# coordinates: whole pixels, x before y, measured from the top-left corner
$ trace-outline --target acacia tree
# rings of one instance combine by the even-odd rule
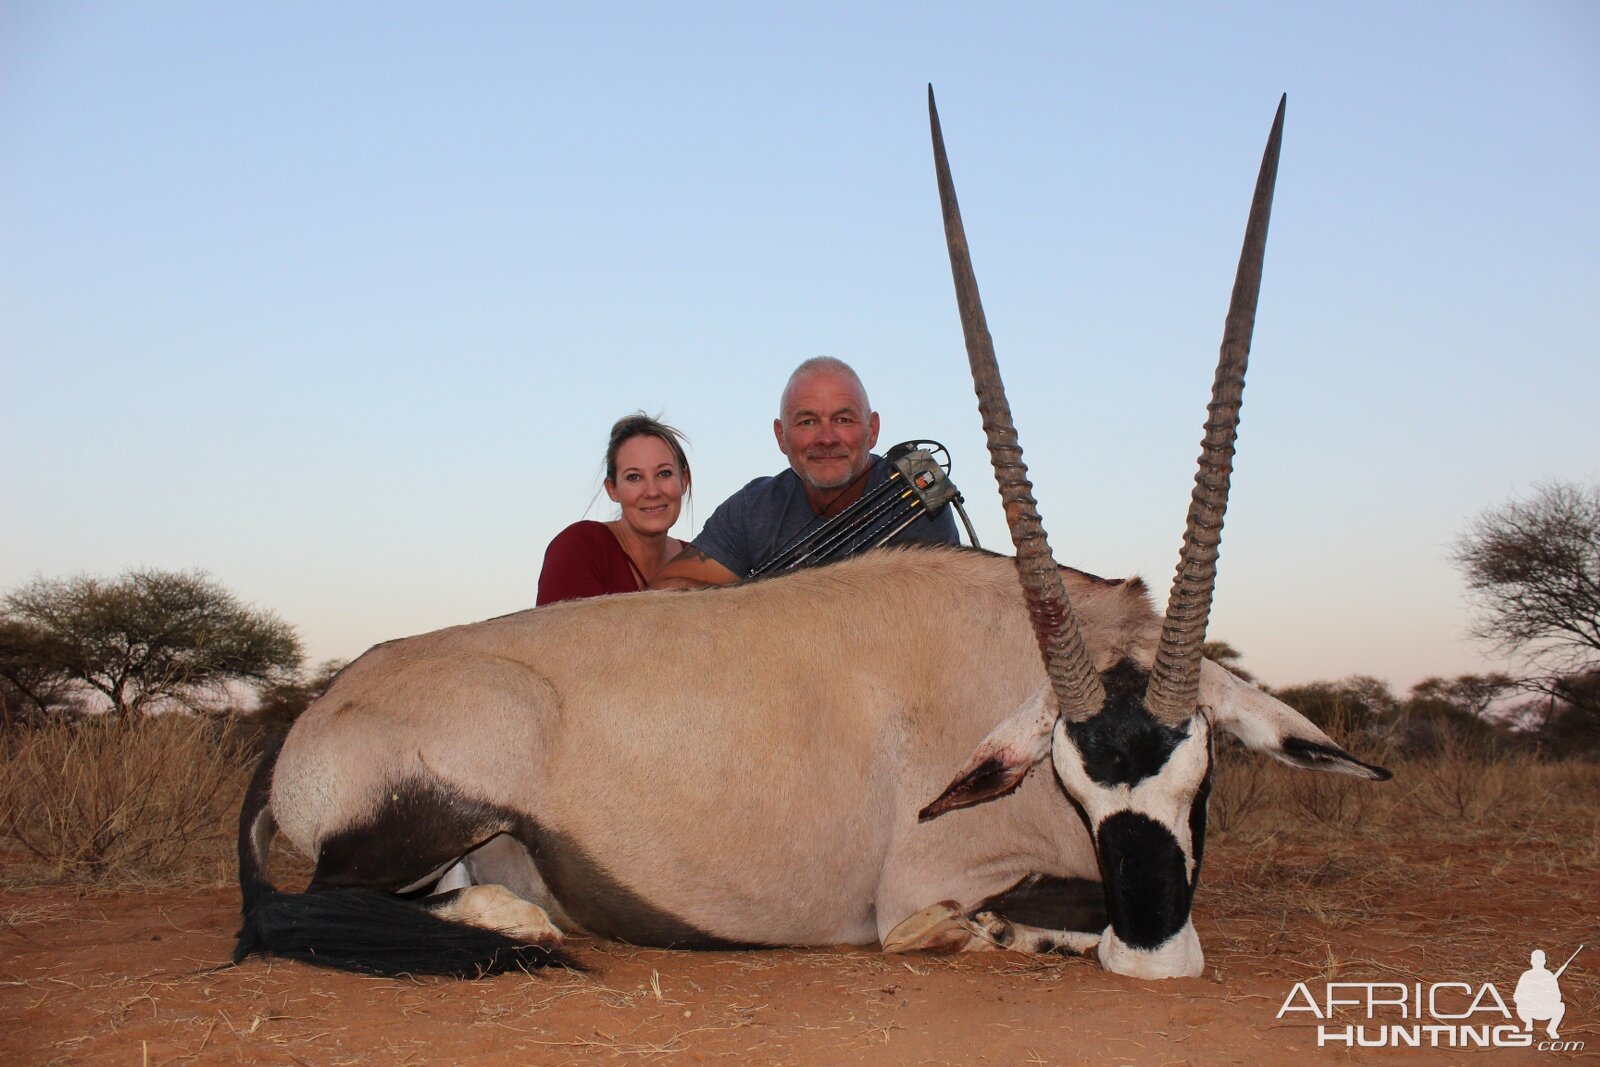
[[[110,581],[88,576],[36,580],[7,595],[0,613],[0,676],[44,711],[66,684],[82,684],[105,695],[117,717],[138,717],[157,702],[170,701],[191,707],[235,681],[268,685],[292,676],[303,658],[294,629],[271,613],[250,609],[205,573],[134,570]]]
[[[0,724],[9,729],[13,724],[43,721],[46,716],[69,707],[73,703],[72,682],[62,675],[56,665],[59,661],[54,644],[40,629],[0,615]]]
[[[1353,676],[1342,680],[1314,682],[1273,690],[1273,695],[1335,736],[1350,738],[1361,736],[1381,740],[1386,744],[1394,742],[1401,727],[1400,704],[1386,682],[1370,676]]]
[[[1462,570],[1480,613],[1472,633],[1505,651],[1523,655],[1553,679],[1600,669],[1600,485],[1583,486],[1559,482],[1540,486],[1530,500],[1515,500],[1482,513],[1456,542],[1451,557]]]
[[[1518,688],[1518,682],[1502,672],[1483,675],[1470,674],[1448,679],[1435,676],[1414,684],[1401,710],[1407,724],[1405,747],[1412,752],[1436,752],[1447,749],[1487,752],[1515,740],[1515,736],[1486,715],[1493,702]]]
[[[1452,713],[1468,719],[1481,720],[1493,702],[1515,688],[1516,682],[1508,675],[1496,672],[1484,675],[1469,674],[1450,679],[1434,676],[1419,682],[1412,687],[1409,704],[1423,703],[1435,705]]]

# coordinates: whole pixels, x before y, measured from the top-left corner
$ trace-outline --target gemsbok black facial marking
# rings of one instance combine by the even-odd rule
[[[1132,786],[1161,773],[1176,747],[1189,736],[1190,726],[1171,727],[1156,720],[1145,707],[1144,696],[1150,673],[1128,659],[1100,675],[1107,696],[1099,713],[1083,721],[1066,723],[1066,730],[1081,757],[1084,770],[1093,781],[1104,786]]]
[[[1124,944],[1137,949],[1155,949],[1183,929],[1188,922],[1193,895],[1187,857],[1170,829],[1145,814],[1124,809],[1105,818],[1095,830],[1111,925]]]
[[[1122,946],[1153,951],[1186,927],[1201,860],[1211,768],[1209,740],[1205,722],[1192,718],[1173,726],[1156,719],[1144,705],[1149,672],[1127,659],[1100,675],[1106,696],[1099,713],[1082,721],[1061,723],[1071,751],[1057,750],[1057,757],[1069,761],[1063,768],[1078,785],[1064,791],[1083,793],[1073,803],[1093,834],[1101,869],[1106,909]],[[1181,834],[1186,829],[1188,852]]]

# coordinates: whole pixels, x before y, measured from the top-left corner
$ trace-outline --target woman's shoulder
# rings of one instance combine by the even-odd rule
[[[560,532],[547,547],[539,580],[537,603],[541,605],[552,602],[634,590],[634,584],[627,559],[615,537],[605,523],[585,520],[574,523]]]
[[[550,543],[550,550],[560,550],[607,548],[616,544],[615,538],[605,523],[592,520],[581,520],[568,526],[555,536]]]
[[[557,539],[566,538],[594,538],[600,536],[612,536],[605,522],[585,519],[574,522],[557,534]]]

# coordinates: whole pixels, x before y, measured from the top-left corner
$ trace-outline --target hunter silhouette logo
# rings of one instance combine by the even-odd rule
[[[1518,1017],[1523,1021],[1525,1030],[1532,1031],[1535,1022],[1548,1020],[1547,1033],[1550,1039],[1560,1038],[1557,1028],[1564,1015],[1565,1011],[1558,980],[1584,946],[1580,946],[1554,974],[1545,968],[1546,956],[1542,950],[1535,949],[1530,956],[1531,967],[1523,973],[1516,986],[1513,997]]]
[[[1317,1020],[1317,1047],[1376,1048],[1534,1048],[1540,1051],[1583,1052],[1584,1041],[1560,1039],[1559,1029],[1566,1011],[1558,980],[1586,946],[1580,945],[1553,974],[1547,967],[1544,950],[1532,950],[1529,967],[1518,980],[1509,1004],[1492,982],[1476,984],[1463,981],[1421,982],[1327,982],[1319,999],[1304,982],[1296,983],[1275,1016],[1280,1020],[1307,1013]],[[1536,1037],[1534,1028],[1542,1022],[1548,1037]]]

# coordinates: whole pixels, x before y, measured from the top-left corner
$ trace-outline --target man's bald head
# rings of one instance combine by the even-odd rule
[[[784,419],[790,407],[793,396],[804,381],[814,375],[824,374],[836,377],[851,384],[858,399],[860,409],[863,414],[870,412],[871,408],[865,389],[859,377],[850,365],[839,359],[825,355],[810,358],[801,363],[791,374],[780,397],[779,420]]]
[[[822,356],[804,361],[791,375],[780,400],[780,414],[773,424],[778,445],[805,486],[811,505],[821,513],[839,499],[839,491],[852,487],[871,464],[870,450],[877,441],[879,418],[871,409],[863,384],[850,366],[837,358]]]

